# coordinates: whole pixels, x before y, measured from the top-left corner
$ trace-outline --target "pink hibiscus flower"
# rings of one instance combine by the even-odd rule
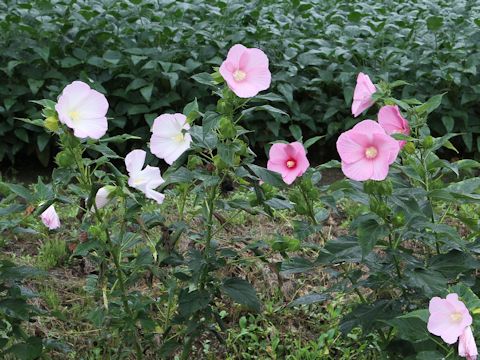
[[[446,299],[435,297],[430,300],[429,309],[430,314],[427,326],[429,332],[437,336],[440,336],[446,343],[451,344],[455,343],[462,334],[464,334],[465,328],[472,324],[472,318],[468,310],[463,302],[458,300],[458,296],[455,292],[446,296]]]
[[[144,193],[146,197],[154,200],[160,204],[164,201],[165,195],[154,190],[156,188],[164,182],[163,178],[161,176],[160,169],[156,167],[147,166],[143,169],[142,169],[145,162],[146,152],[142,150],[132,150],[125,158],[125,163],[129,176],[128,185],[137,189]]]
[[[341,158],[343,173],[349,178],[358,181],[364,181],[369,179],[376,180],[383,180],[388,176],[389,167],[395,160],[400,149],[398,142],[390,136],[386,134],[384,130],[377,122],[370,120],[364,120],[356,125],[351,129],[341,134],[336,143],[337,150]]]
[[[269,70],[269,60],[262,50],[255,48],[248,48],[239,44],[235,44],[229,51],[226,59],[221,65],[219,71],[229,87],[236,95],[242,98],[247,98],[255,96],[261,91],[269,88],[271,81],[271,74]]]
[[[354,92],[352,106],[351,110],[354,117],[356,117],[371,106],[372,106],[374,102],[372,96],[376,91],[376,87],[371,81],[368,75],[360,72],[357,77],[357,81],[356,86]]]
[[[108,110],[108,103],[104,95],[95,90],[91,89],[86,83],[79,81],[75,81],[64,88],[55,107],[59,117],[59,120],[70,128],[74,130],[74,135],[79,138],[87,138],[98,139],[105,135],[108,128],[108,124],[106,114]]]
[[[290,185],[296,178],[304,174],[310,165],[306,155],[305,149],[301,143],[297,142],[294,142],[289,144],[277,143],[270,148],[269,155],[269,159],[267,165],[267,169],[281,174],[284,182]]]
[[[467,326],[464,331],[459,338],[458,350],[459,356],[468,358],[466,360],[476,360],[478,355],[476,343],[470,326]]]
[[[40,216],[41,219],[44,225],[48,227],[51,231],[52,230],[59,228],[61,225],[59,217],[54,207],[54,205],[50,205]]]
[[[384,129],[387,134],[391,135],[397,133],[408,135],[410,134],[410,129],[408,121],[402,116],[397,105],[388,105],[383,107],[379,110],[378,117],[378,122]],[[406,144],[406,140],[399,140],[399,144],[401,148]]]
[[[192,140],[191,135],[185,132],[191,128],[186,121],[187,119],[185,115],[178,113],[174,114],[165,114],[161,115],[154,120],[150,142],[150,151],[159,158],[164,160],[170,165],[184,153],[190,146]]]

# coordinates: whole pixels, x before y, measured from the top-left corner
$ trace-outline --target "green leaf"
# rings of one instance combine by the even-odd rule
[[[321,135],[323,136],[316,136],[309,139],[305,141],[304,145],[305,149],[307,149],[313,145],[321,139],[326,137],[326,135]]]
[[[443,94],[436,95],[432,97],[425,103],[419,106],[415,107],[415,110],[420,114],[424,114],[424,113],[428,114],[432,112],[440,106],[442,102],[443,96],[447,93],[441,93]]]
[[[207,85],[211,86],[214,85],[214,81],[211,75],[211,74],[205,72],[203,73],[197,74],[192,76],[192,79],[201,84]]]
[[[182,289],[179,295],[179,312],[181,316],[187,318],[194,313],[207,307],[210,302],[210,295],[207,291],[203,290],[194,290],[190,292],[186,289]]]
[[[358,240],[362,250],[362,254],[364,257],[372,251],[378,240],[384,238],[388,233],[388,227],[384,224],[380,224],[377,217],[373,215],[369,214],[367,215],[361,216],[353,221],[351,225],[357,232]]]
[[[329,296],[328,296],[324,294],[310,293],[312,294],[305,295],[296,299],[289,304],[289,306],[294,307],[292,306],[307,305],[314,304],[316,303],[323,302],[329,299]]]
[[[11,346],[6,352],[15,355],[18,359],[23,360],[33,360],[39,358],[42,353],[43,346],[42,345],[42,340],[38,337],[29,337],[26,342],[18,343]]]
[[[431,31],[436,31],[440,29],[442,27],[443,23],[443,17],[437,16],[432,16],[427,19],[427,28]]]
[[[31,91],[34,95],[37,94],[37,93],[44,83],[44,80],[30,79],[27,80]]]
[[[98,141],[101,143],[123,143],[130,140],[142,140],[142,138],[137,136],[135,136],[128,134],[121,134],[123,135],[119,135],[111,137],[103,138]]]
[[[266,183],[273,186],[283,188],[281,187],[285,187],[285,184],[280,174],[261,167],[253,164],[249,164],[251,165],[245,165],[246,168],[251,170],[256,176]]]
[[[238,303],[247,307],[257,312],[261,312],[261,304],[258,298],[255,290],[250,283],[243,279],[237,278],[229,278],[224,280],[222,285],[221,290],[233,300]]]
[[[151,97],[153,89],[153,84],[150,84],[140,89],[140,92],[144,99],[148,102],[150,102]]]

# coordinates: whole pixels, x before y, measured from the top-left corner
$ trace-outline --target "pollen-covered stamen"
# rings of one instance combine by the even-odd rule
[[[77,110],[73,110],[68,113],[68,114],[72,121],[75,122],[79,119],[79,112]]]
[[[288,160],[286,163],[287,168],[292,168],[296,166],[296,162],[293,160]]]
[[[181,142],[184,141],[184,134],[182,133],[180,133],[172,137],[173,140],[177,142]]]
[[[367,159],[373,159],[377,156],[378,152],[377,148],[373,146],[369,146],[365,151],[365,155]]]
[[[238,69],[233,73],[233,77],[235,81],[239,82],[244,80],[246,77],[246,73],[243,71]]]
[[[144,178],[140,177],[136,178],[133,181],[133,182],[135,185],[139,185],[143,183],[145,180]]]
[[[463,318],[462,314],[458,312],[454,312],[456,313],[452,313],[450,316],[452,320],[452,321],[457,322],[461,322]]]

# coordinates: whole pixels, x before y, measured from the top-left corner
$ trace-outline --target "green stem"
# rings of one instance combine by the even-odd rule
[[[392,241],[391,232],[390,232],[388,236],[389,245],[391,252],[392,250],[392,255],[394,262],[398,278],[399,278],[399,281],[402,278],[398,260],[394,253],[395,249],[394,245]],[[391,231],[393,231],[392,229]]]
[[[307,205],[308,212],[311,219],[314,225],[318,225],[318,223],[315,217],[315,215],[313,205],[311,201],[309,199],[304,188],[304,185],[302,181],[301,181],[299,185],[300,191]]]
[[[125,283],[119,259],[120,254],[117,247],[113,244],[107,227],[105,225],[105,233],[108,247],[112,255],[116,271],[119,286],[121,294],[121,298],[124,309],[130,319],[133,319],[133,312],[130,307],[128,303],[128,299],[126,293]],[[143,359],[143,352],[139,341],[137,333],[135,329],[135,341],[136,359]],[[103,220],[94,201],[93,204],[96,218],[99,223],[104,225]]]
[[[210,251],[212,236],[213,221],[214,205],[215,200],[216,196],[217,186],[213,186],[210,191],[210,195],[207,200],[207,204],[206,205],[208,210],[206,228],[207,231],[206,236],[206,241],[205,248],[207,253]]]

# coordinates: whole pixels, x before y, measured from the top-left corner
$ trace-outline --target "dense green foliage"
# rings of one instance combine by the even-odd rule
[[[181,110],[185,103],[196,97],[203,108],[212,101],[207,89],[190,78],[195,74],[207,72],[221,63],[228,48],[236,43],[263,48],[269,56],[273,75],[271,94],[266,97],[286,113],[267,107],[247,114],[246,118],[258,146],[278,137],[289,139],[325,133],[327,142],[355,122],[348,111],[356,74],[360,71],[370,74],[374,83],[399,77],[414,85],[405,87],[403,97],[424,98],[427,94],[447,92],[440,110],[431,120],[433,129],[439,133],[450,131],[464,132],[463,143],[467,151],[476,151],[480,145],[477,138],[480,131],[478,104],[480,93],[477,69],[480,58],[478,48],[480,6],[474,1],[423,1],[411,0],[378,2],[374,0],[350,1],[209,1],[191,0],[187,2],[124,0],[7,0],[0,3],[0,159],[14,160],[16,154],[36,154],[44,164],[49,160],[52,141],[46,133],[15,118],[38,118],[40,109],[29,100],[56,97],[65,85],[76,79],[93,79],[98,90],[108,94],[113,119],[110,123],[111,134],[126,132],[146,137],[153,118],[164,112]]]

